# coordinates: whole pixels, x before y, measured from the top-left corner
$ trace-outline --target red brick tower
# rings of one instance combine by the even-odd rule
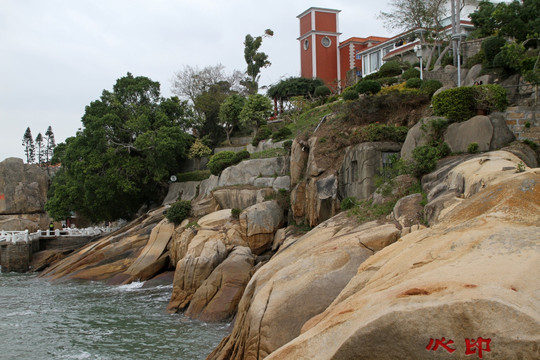
[[[312,7],[297,16],[300,22],[300,36],[298,39],[300,43],[301,61],[301,76],[308,78],[321,78],[329,88],[336,89],[341,80],[339,55],[338,48],[339,44],[338,19],[339,10]]]

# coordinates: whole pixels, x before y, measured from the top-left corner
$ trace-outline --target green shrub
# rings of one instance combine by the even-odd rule
[[[532,150],[537,151],[540,149],[539,145],[533,141],[529,139],[524,139],[522,142],[530,147]]]
[[[406,81],[406,88],[413,88],[417,89],[421,88],[421,86],[423,82],[420,78],[411,78]]]
[[[355,207],[358,203],[358,201],[353,197],[347,197],[342,200],[340,205],[342,210],[348,210]]]
[[[359,94],[374,94],[378,93],[381,89],[381,84],[375,80],[362,80],[355,85],[355,87]]]
[[[451,122],[461,122],[469,119],[474,116],[476,112],[475,108],[476,104],[474,96],[475,95],[475,91],[473,87],[460,87],[445,90],[433,97],[432,102],[433,110],[435,115],[447,117]]]
[[[437,148],[427,145],[416,147],[413,151],[413,162],[411,165],[411,171],[414,176],[418,178],[432,171],[436,168],[437,161],[440,157],[440,154]]]
[[[382,86],[390,86],[395,84],[399,81],[398,78],[394,77],[383,77],[385,78],[380,78],[375,81],[379,82],[381,85]]]
[[[263,140],[270,138],[271,134],[272,136],[272,131],[269,129],[267,125],[262,125],[264,126],[261,126],[256,136],[253,138],[252,143],[253,146],[257,146],[260,141]]]
[[[199,170],[195,171],[177,174],[177,182],[197,181],[201,181],[206,179],[210,177],[211,173],[209,170]]]
[[[240,214],[242,211],[242,210],[238,208],[234,208],[232,209],[231,210],[231,215],[233,219],[239,219]]]
[[[506,41],[504,38],[498,36],[494,36],[485,39],[482,43],[482,49],[484,53],[486,64],[489,68],[493,66],[493,61],[496,55],[500,52],[501,48],[505,45]]]
[[[439,158],[443,158],[451,154],[451,150],[449,146],[446,142],[440,142],[437,148],[439,154]]]
[[[347,89],[349,90],[345,90],[342,95],[344,101],[345,100],[355,100],[359,98],[359,92],[353,89]]]
[[[166,217],[168,221],[176,225],[180,224],[183,220],[189,216],[191,209],[191,202],[186,200],[181,200],[176,202],[170,206],[166,213]]]
[[[391,126],[383,124],[370,124],[363,128],[361,132],[362,141],[367,141],[372,142],[383,141],[404,142],[408,132],[408,128],[404,126]]]
[[[479,143],[471,143],[468,145],[467,152],[470,154],[474,154],[478,152],[479,145],[477,144]]]
[[[235,164],[240,162],[245,159],[249,159],[250,158],[250,154],[247,150],[243,150],[241,151],[236,153],[234,159]]]
[[[329,96],[331,94],[331,90],[326,86],[325,85],[321,85],[321,86],[316,87],[314,92],[314,96],[318,98],[325,97]]]
[[[381,77],[379,73],[380,72],[376,72],[374,73],[373,73],[363,77],[362,80],[375,80],[380,78]]]
[[[476,104],[476,109],[484,109],[490,111],[504,111],[508,105],[507,94],[505,89],[501,86],[497,84],[485,84],[487,85],[474,86],[474,96]]]
[[[402,72],[401,67],[398,61],[394,60],[393,61],[389,61],[383,64],[380,68],[378,72],[380,77],[391,77],[400,75]]]
[[[424,80],[421,85],[420,90],[425,93],[430,97],[440,88],[444,85],[438,80],[433,80],[435,79],[431,80]]]
[[[207,167],[213,175],[219,175],[222,171],[224,169],[232,165],[236,164],[236,153],[232,151],[223,151],[211,156],[207,164]]]
[[[272,137],[272,141],[277,142],[283,140],[292,135],[292,132],[288,127],[284,127],[280,129],[272,134],[271,139]]]
[[[403,79],[406,80],[413,78],[420,78],[420,72],[418,69],[414,68],[410,68],[403,73],[402,76]]]

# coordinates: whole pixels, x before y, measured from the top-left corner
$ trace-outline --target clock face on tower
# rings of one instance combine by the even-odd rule
[[[325,47],[330,47],[331,43],[331,39],[328,37],[326,36],[321,39],[321,44]]]

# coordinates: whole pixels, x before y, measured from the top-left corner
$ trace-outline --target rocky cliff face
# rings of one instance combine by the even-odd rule
[[[27,229],[31,231],[35,231],[40,228],[44,229],[48,225],[49,219],[44,210],[44,205],[46,201],[49,178],[45,170],[36,165],[24,164],[22,159],[14,158],[8,158],[0,163],[0,228],[7,231],[12,230],[22,230]]]
[[[438,215],[436,226],[409,233],[403,227],[399,239],[369,257],[362,257],[361,253],[372,246],[363,240],[377,232],[381,225],[360,230],[346,225],[343,215],[332,218],[281,251],[256,273],[246,288],[232,334],[221,343],[208,359],[350,359],[445,358],[454,350],[458,358],[465,358],[468,353],[496,358],[539,358],[540,313],[539,280],[526,275],[539,273],[540,255],[540,169],[533,169],[520,173],[514,172],[520,159],[505,151],[486,154],[456,163],[439,178],[439,188],[453,189],[453,202]],[[334,262],[345,249],[349,257]],[[439,191],[429,203],[446,194]],[[353,261],[352,272],[344,271]],[[340,270],[339,280],[331,277]],[[502,170],[511,166],[514,171]]]

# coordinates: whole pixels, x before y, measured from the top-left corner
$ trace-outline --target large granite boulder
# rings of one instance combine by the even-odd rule
[[[493,128],[493,134],[490,145],[490,150],[496,150],[500,149],[514,141],[515,137],[506,124],[506,120],[504,114],[500,113],[494,113],[489,115],[489,118],[492,124]]]
[[[224,169],[219,177],[218,186],[246,185],[253,185],[256,178],[263,177],[272,177],[282,175],[286,173],[288,166],[288,159],[283,157],[277,157],[275,158],[270,158],[246,160],[236,165]]]
[[[27,229],[33,231],[42,226],[42,222],[46,222],[48,218],[43,221],[40,219],[35,220],[27,216],[29,214],[41,214],[45,215],[44,205],[47,198],[48,183],[49,179],[46,170],[37,165],[25,164],[22,159],[16,158],[8,158],[0,163],[0,215],[10,216],[2,219],[3,223],[1,227],[5,230],[22,230]],[[20,221],[12,221],[13,218]],[[21,217],[22,213],[26,216]]]
[[[293,219],[297,223],[306,223],[310,226],[315,226],[335,215],[339,211],[338,192],[338,180],[335,175],[331,174],[324,177],[314,178],[309,178],[297,184],[291,193],[291,206]]]
[[[248,247],[237,246],[233,249],[225,260],[217,266],[211,274],[196,291],[185,313],[186,316],[208,322],[226,321],[232,318],[236,312],[238,304],[242,296],[244,290],[251,276],[251,271],[254,264],[255,258]]]
[[[213,230],[203,230],[198,231],[196,235],[191,240],[185,255],[176,265],[171,298],[167,308],[168,312],[175,312],[187,308],[193,296],[197,290],[214,270],[227,256],[227,251],[224,242],[224,234]]]
[[[444,140],[449,146],[452,152],[457,153],[467,152],[470,144],[475,143],[479,145],[477,150],[482,152],[490,150],[490,147],[493,136],[493,125],[488,116],[479,115],[460,123],[454,123],[449,126],[444,135]]]
[[[132,275],[126,272],[139,257],[150,239],[152,229],[164,218],[163,209],[161,208],[140,217],[127,225],[123,229],[91,243],[64,259],[47,268],[41,275],[51,280],[69,279],[104,280],[114,283],[122,283],[131,279]],[[164,259],[160,256],[155,260],[162,263]]]
[[[252,252],[257,255],[261,254],[271,246],[276,231],[282,226],[284,219],[284,214],[283,210],[275,200],[271,200],[256,204],[244,210],[240,215],[240,225],[245,238]]]
[[[304,142],[300,142],[295,138],[291,147],[290,166],[290,170],[291,186],[295,187],[294,186],[299,183],[302,178],[304,177],[309,154],[309,145]]]
[[[433,138],[436,137],[433,128],[430,124],[434,121],[439,121],[444,118],[434,116],[422,119],[409,130],[406,138],[401,149],[400,156],[402,159],[409,161],[413,160],[413,150],[417,147],[421,146],[428,145]]]
[[[272,188],[235,187],[228,187],[216,190],[212,193],[217,202],[222,209],[231,209],[236,208],[241,209],[245,209],[251,206],[264,201],[265,198],[273,194],[274,192]],[[272,182],[276,179],[272,178]]]
[[[169,189],[168,193],[163,202],[163,205],[171,204],[178,200],[193,200],[198,194],[198,189],[200,182],[198,181],[189,181],[187,182],[183,182],[173,183],[169,185]]]
[[[282,249],[255,273],[247,286],[239,306],[238,312],[232,332],[207,359],[262,359],[300,334],[301,329],[305,322],[325,309],[335,298],[349,281],[357,272],[358,266],[374,252],[368,248],[378,242],[370,236],[378,225],[374,223],[360,230],[357,221],[343,213],[317,226],[307,234],[281,248]],[[315,360],[318,356],[304,357],[299,355],[288,359],[310,358]]]
[[[347,148],[341,168],[338,175],[338,193],[341,198],[350,197],[354,197],[358,199],[366,199],[375,192],[374,178],[381,170],[392,154],[399,154],[402,144],[390,142],[371,142],[369,143],[363,143]]]
[[[540,169],[534,169],[495,179],[483,189],[461,202],[436,226],[410,233],[365,261],[359,268],[357,273],[327,309],[305,323],[299,336],[270,354],[266,359],[445,359],[447,358],[536,359],[540,357],[540,292],[540,277],[528,275],[540,273],[540,240],[538,229],[540,218]],[[257,358],[255,350],[251,352],[244,358]]]

